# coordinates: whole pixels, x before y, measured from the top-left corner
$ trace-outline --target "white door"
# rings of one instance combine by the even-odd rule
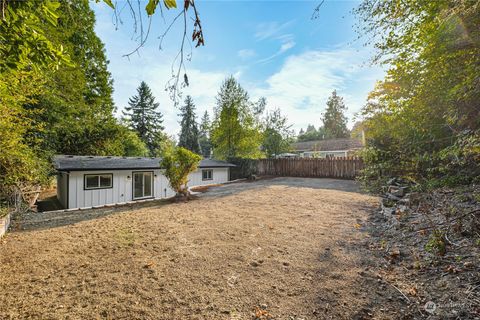
[[[133,199],[136,200],[136,199],[149,198],[153,196],[153,172],[133,172]]]

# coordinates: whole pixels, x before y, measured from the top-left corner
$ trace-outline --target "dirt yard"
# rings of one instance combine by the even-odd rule
[[[378,207],[378,199],[358,192],[355,182],[325,179],[279,178],[248,183],[238,183],[212,188],[191,202],[174,204],[163,202],[142,206],[54,214],[48,213],[32,214],[16,221],[16,230],[8,235],[0,246],[0,319],[343,319],[396,318],[402,311],[385,305],[384,301],[401,301],[400,293],[390,286],[380,285],[373,271],[382,262],[369,251],[367,240],[369,236],[364,227],[370,212]]]

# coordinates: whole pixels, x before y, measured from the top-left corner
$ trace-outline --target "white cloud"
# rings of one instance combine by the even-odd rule
[[[374,83],[374,79],[380,79],[382,74],[379,70],[361,67],[365,55],[354,50],[348,49],[325,51],[308,51],[301,54],[288,57],[279,71],[269,77],[266,81],[266,85],[262,88],[254,87],[250,91],[255,99],[261,96],[266,96],[270,108],[279,107],[293,125],[297,131],[308,124],[321,125],[320,117],[325,108],[326,101],[333,90],[336,89],[340,95],[344,97],[351,125],[351,121],[355,112],[359,111]]]
[[[255,36],[256,40],[260,41],[279,36],[280,32],[287,28],[293,24],[294,20],[291,20],[284,23],[279,23],[275,21],[271,22],[266,22],[258,24],[256,28],[257,30],[254,36]]]
[[[275,53],[268,57],[257,61],[256,63],[264,63],[268,62],[281,55],[287,51],[295,46],[297,44],[293,41],[289,41],[287,42],[282,44],[279,50]]]
[[[247,59],[255,56],[256,54],[256,52],[254,50],[250,49],[241,49],[243,50],[239,50],[237,54],[241,59]]]

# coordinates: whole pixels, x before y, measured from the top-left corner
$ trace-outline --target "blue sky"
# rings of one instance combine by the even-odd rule
[[[349,126],[353,125],[353,117],[365,103],[368,92],[373,89],[375,82],[382,79],[384,74],[381,68],[371,66],[368,62],[374,50],[363,46],[363,41],[356,41],[357,35],[354,31],[355,18],[350,12],[359,3],[354,1],[324,1],[317,19],[311,19],[317,1],[199,1],[197,3],[205,37],[205,46],[192,49],[191,61],[186,64],[190,85],[182,93],[192,95],[200,117],[206,109],[211,113],[215,102],[215,97],[222,82],[228,75],[233,75],[249,93],[253,101],[264,95],[267,99],[267,109],[280,108],[297,132],[309,124],[321,125],[320,117],[328,97],[334,88],[344,98],[348,110]],[[181,29],[179,25],[171,29],[160,51],[158,38],[178,11],[172,10],[165,12],[164,20],[159,14],[154,17],[148,41],[138,53],[127,58],[123,56],[137,47],[133,21],[125,10],[120,16],[123,23],[115,27],[112,9],[101,3],[91,3],[97,17],[96,32],[106,46],[107,57],[110,61],[109,69],[114,79],[114,99],[119,111],[127,104],[129,97],[136,93],[136,88],[143,79],[152,89],[160,105],[160,110],[164,115],[166,131],[170,134],[177,135],[179,129],[177,111],[164,87],[171,76],[172,63],[180,45]],[[118,1],[117,9],[126,2]]]

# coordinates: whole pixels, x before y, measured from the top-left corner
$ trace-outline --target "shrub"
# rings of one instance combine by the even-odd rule
[[[176,192],[177,196],[184,196],[188,198],[188,194],[189,194],[187,186],[188,180],[188,175],[192,172],[196,170],[201,159],[201,156],[186,149],[181,147],[177,147],[170,152],[166,153],[161,161],[161,165],[165,170],[165,175],[169,181],[171,187]]]

